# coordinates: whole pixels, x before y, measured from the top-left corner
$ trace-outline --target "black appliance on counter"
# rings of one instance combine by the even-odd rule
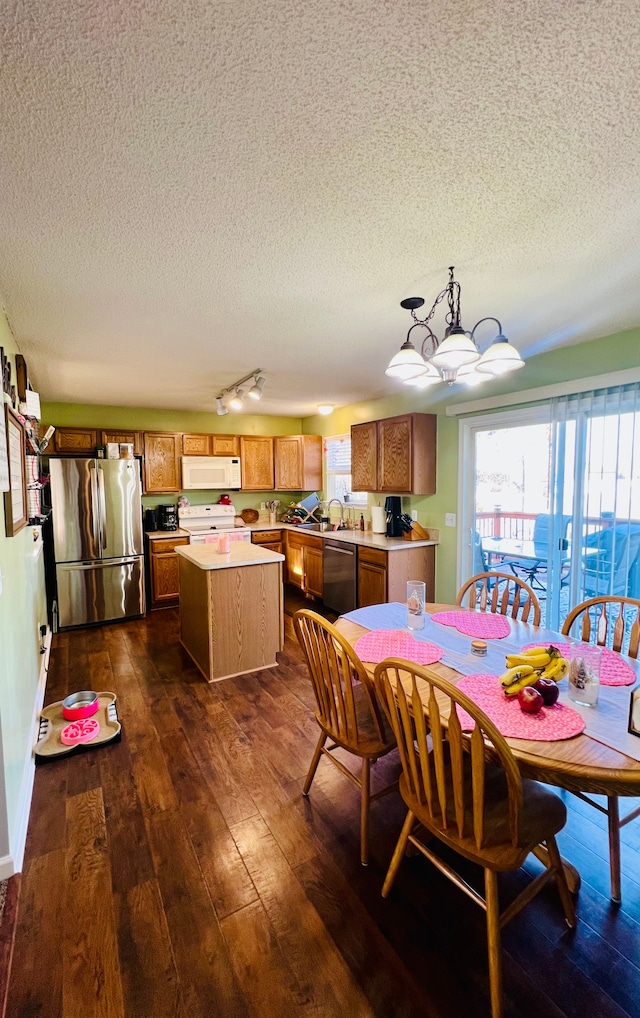
[[[401,500],[400,496],[388,496],[385,500],[385,507],[387,524],[386,529],[386,535],[389,537],[402,537],[404,528],[401,519],[402,515]]]
[[[178,529],[178,520],[177,507],[174,505],[157,505],[157,528],[161,531],[174,531]]]
[[[157,529],[157,509],[146,509],[144,516],[144,526],[145,532],[155,532]]]

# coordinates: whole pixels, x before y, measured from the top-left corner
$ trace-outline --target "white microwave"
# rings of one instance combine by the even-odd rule
[[[241,489],[241,466],[239,457],[221,457],[188,456],[182,458],[182,490],[207,489]]]

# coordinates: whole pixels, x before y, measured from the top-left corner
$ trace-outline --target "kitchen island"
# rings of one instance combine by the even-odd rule
[[[210,682],[277,665],[276,655],[282,648],[284,640],[283,582],[282,571],[283,555],[244,541],[231,541],[228,554],[218,554],[217,544],[192,545],[176,548],[180,561],[180,603],[181,643],[206,679]]]

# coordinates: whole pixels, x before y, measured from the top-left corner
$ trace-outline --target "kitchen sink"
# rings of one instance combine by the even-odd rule
[[[302,523],[297,525],[297,529],[308,531],[309,530],[323,532],[331,531],[333,529],[331,525],[314,522],[309,523]]]

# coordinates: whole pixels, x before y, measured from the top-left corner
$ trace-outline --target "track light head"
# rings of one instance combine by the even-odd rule
[[[265,379],[263,376],[256,376],[254,384],[248,392],[249,397],[255,400],[259,400],[262,398]]]
[[[228,414],[228,410],[224,403],[224,399],[222,395],[221,395],[216,398],[216,413],[221,416]]]
[[[229,403],[230,409],[237,411],[241,410],[243,405],[242,400],[245,392],[241,389],[236,389],[234,394]]]

